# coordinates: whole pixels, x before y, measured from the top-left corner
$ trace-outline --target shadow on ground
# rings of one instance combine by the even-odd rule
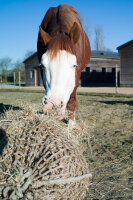
[[[125,105],[126,104],[130,106],[133,106],[133,101],[98,101],[98,102],[112,105],[117,104],[121,104]]]
[[[0,104],[0,114],[4,113],[6,111],[11,110],[9,109],[16,110],[21,110],[23,109],[17,106],[8,105],[1,103]]]
[[[2,155],[3,151],[6,146],[8,142],[8,138],[7,138],[5,130],[4,131],[1,127],[0,130],[0,155]]]

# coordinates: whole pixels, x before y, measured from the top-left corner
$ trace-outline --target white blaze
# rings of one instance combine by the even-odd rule
[[[74,65],[77,65],[76,60],[76,56],[72,54],[71,54],[64,50],[60,50],[55,58],[51,59],[50,55],[48,51],[44,54],[42,56],[42,60],[41,62],[45,69],[44,77],[44,81],[46,85],[46,92],[45,96],[47,97],[49,101],[56,101],[57,104],[62,101],[64,106],[62,107],[66,107],[66,105],[75,86],[75,69]]]

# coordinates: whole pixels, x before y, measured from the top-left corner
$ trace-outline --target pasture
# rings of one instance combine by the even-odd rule
[[[87,130],[85,134],[81,135],[81,144],[90,169],[93,176],[91,180],[91,184],[87,195],[86,200],[129,200],[133,199],[133,95],[125,95],[97,94],[81,93],[77,95],[79,107],[77,113],[76,118],[78,123],[83,125],[85,123]],[[11,90],[0,90],[0,120],[2,120],[5,113],[12,108],[14,112],[20,112],[20,110],[29,105],[36,108],[41,113],[41,100],[43,96],[43,91]]]

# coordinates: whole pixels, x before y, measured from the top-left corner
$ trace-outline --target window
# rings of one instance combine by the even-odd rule
[[[30,73],[30,78],[33,79],[34,77],[34,70],[31,70]]]
[[[105,74],[106,72],[106,68],[102,68],[102,74]]]
[[[86,67],[86,73],[90,73],[90,67]]]
[[[116,72],[116,68],[112,68],[112,73],[114,76]]]

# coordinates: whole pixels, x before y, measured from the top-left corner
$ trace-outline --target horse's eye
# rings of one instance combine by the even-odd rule
[[[38,67],[43,68],[43,65],[41,64],[38,65],[40,66]]]
[[[39,66],[41,69],[45,69],[45,66],[41,64],[39,64]]]
[[[74,68],[78,67],[76,66],[78,65],[73,65]]]

